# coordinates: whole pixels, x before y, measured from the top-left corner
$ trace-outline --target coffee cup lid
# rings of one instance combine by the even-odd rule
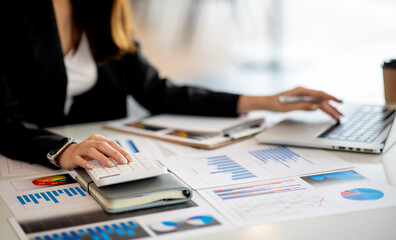
[[[390,59],[392,60],[385,61],[382,66],[384,68],[395,68],[396,70],[396,59]]]

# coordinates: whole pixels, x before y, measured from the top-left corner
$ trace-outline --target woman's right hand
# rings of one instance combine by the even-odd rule
[[[121,164],[126,164],[132,160],[132,156],[116,143],[98,134],[94,134],[82,142],[78,144],[72,144],[62,152],[59,156],[59,163],[61,167],[69,170],[78,167],[89,169],[93,169],[93,165],[87,160],[93,159],[96,160],[105,166],[110,167],[114,167],[114,163],[108,158],[111,158]]]

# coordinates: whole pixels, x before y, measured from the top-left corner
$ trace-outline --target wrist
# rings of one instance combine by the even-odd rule
[[[74,168],[77,167],[77,166],[70,161],[68,160],[72,159],[73,153],[75,151],[74,148],[75,148],[79,145],[75,144],[70,144],[58,157],[58,161],[60,166],[65,169],[69,170]]]
[[[238,102],[237,110],[238,114],[244,114],[254,110],[265,109],[271,109],[271,101],[270,103],[271,97],[269,96],[253,96],[241,95]]]
[[[47,159],[53,164],[58,167],[61,167],[59,160],[59,156],[70,146],[73,144],[76,144],[77,142],[75,139],[71,138],[63,138],[56,146],[47,153]]]

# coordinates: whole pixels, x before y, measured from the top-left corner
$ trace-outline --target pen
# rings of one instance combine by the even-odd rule
[[[306,102],[319,102],[323,100],[320,98],[315,97],[311,96],[279,96],[278,98],[279,102],[284,103],[289,103]]]
[[[234,140],[246,137],[263,131],[264,129],[265,131],[265,127],[256,127],[258,128],[253,128],[239,132],[238,133],[229,135],[229,138],[230,136],[232,140]]]
[[[56,176],[51,176],[39,178],[32,181],[33,184],[36,185],[54,185],[67,183],[68,181],[67,177],[63,175],[58,175]]]

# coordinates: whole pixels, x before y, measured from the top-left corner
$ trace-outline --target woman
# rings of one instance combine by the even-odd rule
[[[87,159],[94,159],[111,168],[114,164],[107,157],[111,157],[122,165],[131,160],[128,153],[112,141],[98,135],[94,135],[78,144],[72,140],[42,129],[50,126],[115,119],[126,117],[126,97],[129,93],[143,106],[154,114],[166,112],[170,113],[204,115],[235,116],[257,109],[264,109],[278,111],[321,109],[337,120],[341,115],[328,101],[341,101],[325,93],[302,88],[298,88],[272,96],[242,96],[233,94],[214,92],[198,88],[176,86],[167,80],[159,78],[157,72],[139,55],[138,48],[131,39],[128,0],[43,0],[41,1],[17,1],[4,8],[16,14],[2,22],[3,35],[2,40],[2,59],[6,60],[0,73],[0,130],[2,136],[0,142],[0,153],[12,158],[41,164],[52,167],[56,166],[71,169],[76,167],[93,168]],[[318,103],[305,103],[285,104],[278,101],[280,95],[286,96],[305,95],[318,97],[323,100]]]

